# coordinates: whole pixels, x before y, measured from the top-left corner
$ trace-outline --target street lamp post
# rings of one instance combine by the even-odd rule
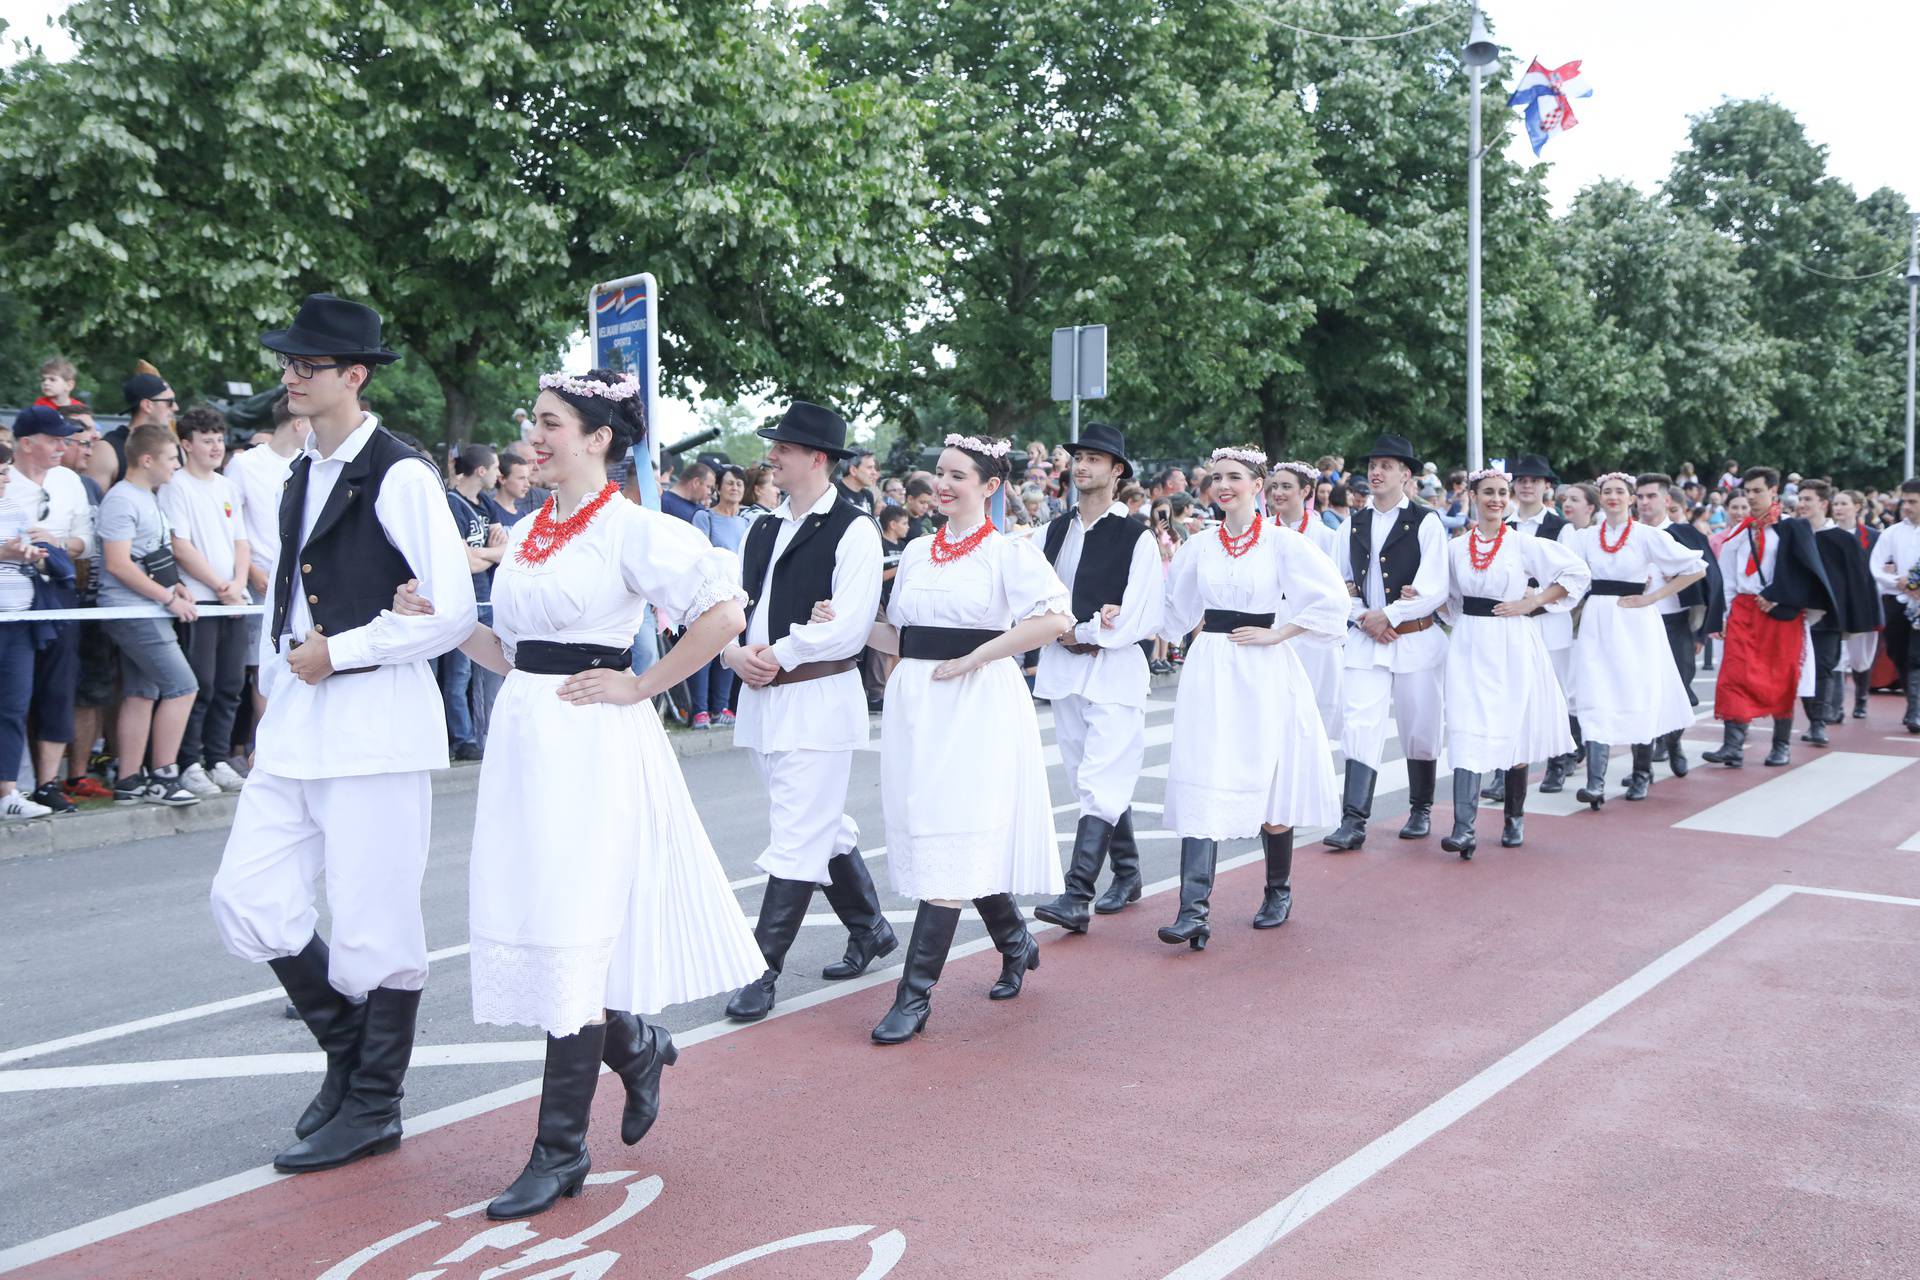
[[[1909,289],[1909,333],[1908,337],[1903,479],[1915,477],[1916,326],[1920,319],[1920,212],[1912,215],[1909,265],[1904,277]]]
[[[1467,454],[1470,471],[1484,467],[1482,408],[1481,262],[1481,167],[1483,155],[1481,136],[1481,95],[1484,70],[1498,61],[1498,47],[1489,38],[1477,3],[1472,10],[1469,38],[1461,53],[1461,64],[1470,69],[1468,200],[1467,336]]]

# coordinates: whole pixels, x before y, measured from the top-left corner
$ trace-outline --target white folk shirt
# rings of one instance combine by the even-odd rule
[[[1747,566],[1754,547],[1755,526],[1750,526],[1728,539],[1719,549],[1718,558],[1727,595],[1760,593],[1773,582],[1780,540],[1775,531],[1777,525],[1767,530],[1763,549],[1759,558],[1759,573],[1748,573]]]
[[[1900,589],[1920,559],[1920,526],[1903,520],[1893,526],[1882,531],[1871,553],[1873,575],[1882,593],[1895,596],[1903,601],[1911,600]]]
[[[1396,505],[1382,512],[1371,502],[1352,518],[1372,520],[1369,532],[1374,569],[1368,573],[1365,598],[1351,601],[1350,619],[1356,619],[1370,609],[1384,609],[1388,621],[1396,625],[1433,614],[1445,603],[1448,589],[1447,536],[1438,515],[1421,520],[1416,532],[1421,555],[1413,584],[1417,598],[1386,601],[1378,562],[1390,530],[1409,501],[1404,495]],[[1424,670],[1441,664],[1446,654],[1446,635],[1437,625],[1382,645],[1357,625],[1350,626],[1345,641],[1345,666],[1352,668],[1384,668],[1394,673]],[[1346,583],[1356,581],[1351,563],[1351,528],[1340,542],[1338,563]]]
[[[461,644],[473,631],[477,613],[465,548],[433,466],[422,457],[418,466],[405,459],[386,472],[374,510],[383,530],[417,575],[420,594],[434,603],[433,615],[403,617],[386,610],[366,625],[326,638],[335,671],[373,666],[375,671],[331,676],[312,686],[295,679],[287,667],[286,648],[266,625],[261,628],[260,688],[268,703],[257,734],[256,766],[280,777],[310,779],[419,771],[449,767],[444,706],[430,661]],[[303,544],[347,464],[360,454],[378,423],[370,414],[330,457],[320,455],[311,434],[303,451],[312,459],[300,529]],[[296,559],[285,639],[304,638],[313,627]]]
[[[1655,608],[1662,616],[1683,613],[1689,608],[1679,598],[1679,592],[1660,600]],[[1649,573],[1649,592],[1657,591],[1670,580],[1669,575],[1663,573],[1656,567]],[[1666,520],[1657,525],[1649,526],[1672,536],[1670,531],[1674,526],[1674,521]]]
[[[734,744],[763,754],[793,750],[852,751],[869,743],[869,715],[858,669],[816,679],[757,689],[740,684]],[[877,527],[870,519],[856,519],[845,529],[836,548],[832,587],[833,621],[795,625],[770,650],[784,671],[808,663],[856,658],[864,648],[879,610],[883,555]],[[749,585],[758,601],[742,644],[769,644],[772,574],[805,519],[831,511],[840,493],[831,483],[808,510],[795,514],[788,499],[762,519],[780,520],[764,581]]]
[[[1099,654],[1075,654],[1055,642],[1042,647],[1034,685],[1034,696],[1049,699],[1075,695],[1096,703],[1145,708],[1152,676],[1139,642],[1151,638],[1160,628],[1165,593],[1160,556],[1154,537],[1144,531],[1135,541],[1119,611],[1111,628],[1103,626],[1099,617],[1078,623],[1071,638],[1075,643],[1099,645]],[[1053,570],[1071,589],[1089,528],[1076,508],[1071,518]],[[1128,520],[1128,508],[1116,501],[1098,519]],[[1036,533],[1036,542],[1043,543],[1043,531]]]
[[[1571,649],[1574,639],[1573,617],[1570,608],[1565,610],[1551,610],[1532,619],[1548,651]],[[1529,537],[1537,537],[1542,522],[1551,509],[1544,505],[1535,514],[1525,517],[1516,515],[1508,520],[1509,526]],[[1578,531],[1569,523],[1563,526],[1557,542],[1564,547],[1570,545],[1570,536]]]

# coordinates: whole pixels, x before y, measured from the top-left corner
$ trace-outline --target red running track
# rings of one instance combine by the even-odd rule
[[[891,988],[871,988],[691,1047],[667,1076],[663,1120],[639,1149],[618,1143],[618,1084],[603,1078],[595,1115],[594,1166],[610,1179],[523,1227],[448,1215],[498,1193],[525,1160],[536,1104],[522,1102],[410,1138],[396,1154],[260,1188],[54,1258],[21,1272],[32,1277],[567,1278],[1148,1277],[1227,1274],[1207,1251],[1411,1117],[1779,883],[1844,890],[1868,897],[1788,895],[1543,1062],[1284,1232],[1236,1274],[1267,1277],[1882,1277],[1920,1274],[1919,1028],[1920,905],[1920,854],[1897,851],[1920,827],[1910,768],[1807,826],[1770,840],[1671,829],[1672,822],[1786,776],[1754,758],[1738,773],[1698,765],[1689,780],[1661,781],[1648,803],[1528,821],[1528,848],[1499,850],[1497,809],[1482,809],[1483,848],[1472,864],[1393,835],[1398,819],[1383,812],[1364,851],[1339,857],[1306,846],[1297,857],[1295,917],[1277,933],[1246,927],[1260,892],[1256,865],[1221,876],[1209,950],[1172,949],[1152,936],[1174,909],[1165,893],[1075,939],[1046,934],[1043,965],[1016,1002],[986,1000],[998,957],[982,952],[949,963],[924,1037],[890,1050],[867,1043]],[[1920,760],[1877,698],[1875,721],[1844,730],[1840,748]],[[832,1237],[717,1268],[739,1254],[819,1232]],[[306,1095],[288,1083],[289,1119]],[[1818,757],[1796,741],[1796,767]]]

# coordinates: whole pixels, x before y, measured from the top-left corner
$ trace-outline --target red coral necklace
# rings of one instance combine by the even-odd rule
[[[1468,542],[1470,563],[1474,570],[1483,572],[1490,568],[1506,535],[1506,527],[1504,523],[1484,553],[1479,550],[1481,540],[1478,528],[1470,529]]]
[[[1230,535],[1226,521],[1222,521],[1217,530],[1220,542],[1228,555],[1233,558],[1240,558],[1249,552],[1258,542],[1262,528],[1262,516],[1257,511],[1247,530],[1238,536]]]
[[[610,481],[593,499],[584,504],[564,522],[556,522],[555,515],[558,494],[550,495],[538,512],[527,535],[516,552],[516,557],[522,564],[537,565],[544,563],[586,528],[619,491],[619,486]]]
[[[949,563],[964,557],[978,548],[994,530],[991,520],[984,520],[976,530],[957,543],[949,541],[948,534],[951,522],[937,530],[929,552],[930,561],[937,564]]]
[[[1598,538],[1601,550],[1608,554],[1615,554],[1622,550],[1626,544],[1634,523],[1630,515],[1623,528],[1618,541],[1610,545],[1607,539],[1607,522],[1602,518]]]

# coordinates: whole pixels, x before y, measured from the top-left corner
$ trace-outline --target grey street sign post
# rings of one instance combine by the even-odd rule
[[[1079,408],[1081,399],[1095,400],[1104,398],[1106,384],[1107,327],[1103,324],[1056,328],[1052,334],[1051,357],[1051,400],[1071,402],[1070,442],[1077,443],[1079,432]]]

